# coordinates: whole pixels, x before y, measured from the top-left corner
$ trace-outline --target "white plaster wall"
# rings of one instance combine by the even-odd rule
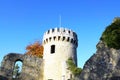
[[[68,29],[64,28],[59,28],[59,31],[58,28],[54,28],[56,29],[51,29],[46,32],[45,33],[43,39],[44,52],[43,56],[44,62],[44,80],[52,79],[55,80],[65,80],[69,79],[71,72],[66,68],[68,68],[66,62],[68,59],[69,58],[73,58],[73,59],[77,66],[77,57],[76,50],[77,46],[76,42],[74,45],[74,42],[71,42],[71,38],[72,39],[77,42],[77,35],[72,31]],[[55,53],[51,54],[51,45],[55,45]],[[70,40],[68,42],[67,39],[69,36]],[[63,40],[63,35],[65,38],[65,40]],[[60,39],[58,39],[58,36],[60,36]],[[56,37],[56,39],[53,38]]]
[[[68,58],[72,57],[75,61],[77,64],[76,58],[75,60],[76,56],[75,58],[76,54],[76,49],[73,44],[69,42],[59,41],[53,41],[55,42],[50,42],[44,45],[44,55],[43,59],[45,60],[44,67],[44,80],[52,79],[55,80],[62,80],[62,77],[65,73],[65,78],[67,74],[66,75],[66,71],[63,72],[63,70],[66,70],[67,68],[66,64],[65,64],[68,59]],[[50,50],[51,46],[51,45],[55,45],[55,53],[52,54],[50,53],[51,49]],[[65,80],[67,80],[66,78]],[[63,67],[64,66],[66,67]]]

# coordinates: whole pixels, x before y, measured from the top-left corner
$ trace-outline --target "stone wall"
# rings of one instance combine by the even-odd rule
[[[23,57],[24,59],[23,66],[22,70],[23,68],[21,75],[20,74],[20,79],[25,80],[42,80],[43,78],[43,59],[33,56],[24,55]]]
[[[23,63],[22,68],[21,75],[20,73],[19,80],[42,80],[43,76],[43,59],[33,56],[27,55],[18,54],[14,53],[10,53],[4,57],[0,68],[0,80],[12,80],[13,71],[14,65],[16,61],[21,61]]]

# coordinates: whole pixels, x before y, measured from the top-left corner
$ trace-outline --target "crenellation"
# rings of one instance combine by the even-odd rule
[[[54,31],[54,29],[52,29],[52,34]]]
[[[76,34],[76,33],[69,29],[63,28],[53,28],[55,29],[51,29],[47,31],[44,35],[49,35],[54,33],[55,34],[66,34],[72,36],[77,37]]]
[[[44,44],[45,44],[52,41],[66,41],[72,43],[77,46],[77,40],[78,42],[76,33],[69,29],[65,28],[53,28],[55,29],[51,29],[46,32],[45,33],[43,39]],[[63,35],[64,35],[64,36],[63,37]]]
[[[74,39],[69,37],[61,36],[55,36],[47,38],[43,41],[44,43],[45,44],[52,41],[66,41],[76,45],[77,47],[77,40]]]

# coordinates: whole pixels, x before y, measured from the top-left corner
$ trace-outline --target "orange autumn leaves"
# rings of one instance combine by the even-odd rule
[[[41,44],[37,41],[38,42],[34,42],[33,44],[27,46],[26,49],[27,50],[26,54],[32,55],[42,58],[43,56],[43,52],[44,48],[43,48],[42,44]]]

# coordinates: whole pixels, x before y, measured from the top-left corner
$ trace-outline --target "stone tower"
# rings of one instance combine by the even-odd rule
[[[63,28],[54,28],[56,29],[51,29],[46,32],[45,33],[43,39],[44,53],[43,57],[44,61],[44,80],[69,80],[72,76],[71,70],[70,72],[68,69],[68,67],[66,61],[70,58],[72,58],[75,64],[77,65],[77,55],[76,51],[78,43],[78,41],[76,33],[69,29]]]

